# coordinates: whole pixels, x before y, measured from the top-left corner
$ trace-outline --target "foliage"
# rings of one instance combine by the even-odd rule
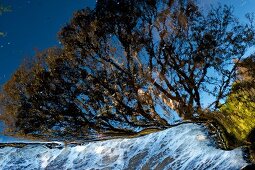
[[[232,14],[232,9],[226,6],[213,9],[207,14],[203,14],[194,3],[180,4],[173,7],[163,1],[144,1],[139,2],[127,1],[120,3],[116,1],[108,1],[106,4],[99,1],[95,12],[86,10],[78,12],[70,24],[61,31],[60,36],[62,42],[68,51],[85,62],[92,58],[99,58],[98,63],[107,64],[113,68],[132,78],[135,82],[140,80],[135,68],[139,67],[140,75],[144,75],[148,84],[136,89],[145,89],[145,93],[153,97],[153,105],[161,105],[168,113],[174,110],[185,119],[194,119],[194,115],[199,114],[203,114],[203,111],[201,99],[202,95],[211,95],[216,98],[210,105],[209,109],[217,110],[219,106],[219,101],[227,96],[230,89],[230,85],[235,76],[235,72],[236,66],[233,60],[239,61],[248,47],[253,43],[254,32],[252,22],[245,25],[240,24]],[[247,17],[252,20],[252,16]],[[149,91],[154,92],[151,95]]]
[[[239,78],[234,84],[232,88],[232,93],[228,97],[226,104],[223,105],[220,110],[222,113],[220,122],[221,121],[228,132],[228,133],[232,134],[241,141],[245,141],[250,133],[255,127],[255,85],[254,87],[255,79],[255,59],[253,55],[243,60],[243,61],[238,64],[239,68]]]
[[[197,120],[207,118],[206,110],[218,110],[220,100],[225,99],[229,92],[231,83],[235,79],[237,64],[242,58],[247,48],[254,43],[254,33],[252,17],[247,15],[249,21],[246,25],[239,23],[232,13],[232,9],[226,6],[213,8],[205,15],[192,1],[137,1],[99,0],[94,10],[86,9],[76,12],[70,23],[61,30],[59,37],[63,45],[63,49],[50,49],[45,52],[38,54],[35,60],[21,66],[3,88],[1,101],[4,111],[2,118],[8,124],[11,133],[20,132],[24,134],[54,134],[59,135],[68,134],[77,136],[109,131],[132,132],[149,127],[157,127],[162,128],[166,127],[175,120],[173,115],[176,113],[184,119]],[[214,95],[214,100],[208,108],[202,107],[203,103],[201,98],[206,95]]]
[[[79,131],[86,129],[86,120],[82,121],[83,117],[80,110],[75,104],[77,96],[76,91],[72,91],[72,86],[75,85],[69,82],[74,81],[78,81],[79,78],[78,73],[73,72],[71,62],[67,63],[64,59],[60,49],[50,49],[37,55],[36,60],[24,63],[15,73],[12,77],[10,81],[5,84],[3,89],[4,91],[2,94],[3,97],[1,101],[4,106],[4,111],[5,115],[3,118],[5,122],[12,131],[15,126],[15,130],[23,134],[32,134],[36,135],[55,134],[61,135],[61,133],[68,134],[79,135]],[[73,75],[73,78],[69,77],[67,81],[66,75]],[[69,117],[73,117],[70,120]]]

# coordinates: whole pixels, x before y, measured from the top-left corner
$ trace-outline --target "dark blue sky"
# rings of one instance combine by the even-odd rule
[[[13,12],[4,13],[0,18],[0,32],[6,32],[6,37],[0,37],[0,85],[7,81],[11,75],[17,68],[24,58],[33,56],[36,50],[42,50],[54,46],[59,45],[58,41],[57,36],[58,31],[71,19],[73,13],[77,10],[86,7],[94,8],[96,0],[4,0],[0,0],[0,4],[1,3],[5,5],[11,6]]]

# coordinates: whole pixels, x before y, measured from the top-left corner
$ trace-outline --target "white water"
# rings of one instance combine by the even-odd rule
[[[83,145],[67,146],[60,149],[50,149],[42,145],[29,145],[22,148],[5,147],[0,149],[0,169],[6,170],[17,169],[101,169],[117,169],[115,170],[124,169],[185,169],[189,170],[196,169],[225,169],[239,169],[248,164],[243,160],[241,148],[230,151],[224,151],[216,148],[212,142],[207,136],[207,132],[203,126],[192,124],[183,124],[164,131],[137,138],[129,139],[115,139],[106,141],[92,142]]]

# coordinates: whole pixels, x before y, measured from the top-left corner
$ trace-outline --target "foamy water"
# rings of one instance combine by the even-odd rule
[[[6,147],[0,149],[0,169],[50,169],[105,169],[103,170],[110,169],[129,169],[185,169],[189,170],[196,169],[239,169],[243,167],[247,164],[243,158],[241,149],[237,149],[230,151],[221,150],[216,148],[212,141],[208,137],[207,132],[203,126],[192,124],[184,124],[166,130],[138,138],[128,139],[116,139],[105,141],[91,142],[81,145],[71,145],[59,149],[55,148],[51,149],[43,145],[29,145],[22,148]]]

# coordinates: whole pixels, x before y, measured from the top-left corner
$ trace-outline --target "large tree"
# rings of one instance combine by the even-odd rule
[[[2,101],[5,111],[2,117],[8,118],[13,125],[12,132],[19,131],[33,134],[56,131],[71,132],[78,134],[84,134],[96,131],[108,131],[108,130],[129,132],[148,127],[156,127],[163,128],[174,122],[177,114],[183,119],[196,121],[210,117],[209,111],[214,111],[219,109],[221,101],[225,99],[230,90],[231,84],[235,79],[237,64],[242,58],[247,49],[254,43],[253,17],[247,14],[247,23],[242,24],[233,15],[232,7],[220,6],[213,8],[207,13],[201,11],[193,1],[175,1],[146,0],[142,1],[124,0],[99,0],[94,10],[85,9],[76,12],[70,23],[62,29],[59,36],[64,48],[53,52],[47,52],[36,60],[30,67],[24,66],[19,69],[5,86],[3,93]],[[204,107],[205,101],[202,97],[212,96],[212,102]],[[25,118],[30,118],[26,123]]]
[[[146,84],[141,87],[136,87],[138,93],[140,88],[146,94],[150,95],[153,99],[153,105],[155,106],[161,101],[166,108],[167,105],[185,119],[193,119],[196,114],[200,115],[204,113],[202,97],[208,95],[212,95],[215,99],[208,105],[208,109],[215,110],[219,108],[220,101],[226,97],[229,92],[230,86],[235,77],[236,69],[236,63],[240,61],[246,51],[254,42],[254,35],[253,24],[251,15],[247,15],[248,21],[246,24],[242,24],[232,14],[232,8],[226,6],[213,8],[207,13],[202,13],[196,5],[190,1],[185,2],[181,1],[178,5],[174,5],[169,2],[163,1],[99,1],[95,10],[91,11],[86,10],[80,11],[75,15],[70,24],[63,29],[60,34],[60,38],[66,49],[74,55],[74,58],[79,58],[84,64],[88,60],[97,59],[99,64],[107,64],[114,69],[127,75],[132,81],[136,82],[140,80],[140,75],[146,79]]]

